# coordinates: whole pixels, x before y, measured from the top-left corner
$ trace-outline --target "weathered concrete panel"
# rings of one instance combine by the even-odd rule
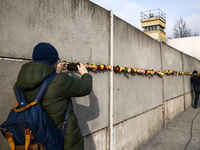
[[[107,150],[109,149],[107,144],[109,141],[108,142],[109,137],[107,136],[107,132],[108,133],[106,129],[102,129],[104,130],[101,130],[90,135],[85,137],[84,140],[85,146],[85,150]]]
[[[177,97],[171,100],[165,102],[165,116],[166,122],[164,123],[167,123],[173,119],[175,119],[173,118],[179,114],[184,111],[184,96],[180,96],[178,97]]]
[[[141,69],[150,69],[161,70],[160,49],[160,43],[142,32],[129,24],[128,24],[119,18],[115,17],[114,18],[114,65],[118,65],[126,67],[131,67]]]
[[[194,63],[193,59],[194,61],[193,57],[189,56],[190,55],[183,54],[183,71],[186,72],[193,72],[194,68]],[[187,93],[191,91],[191,85],[190,81],[191,75],[184,75],[184,87],[185,93]]]
[[[130,150],[137,149],[137,147],[146,141],[147,141],[147,139],[153,135],[159,130],[162,128],[163,124],[162,107],[158,107],[156,108],[151,110],[135,117],[123,122],[119,124],[114,126],[114,145],[113,150]]]
[[[120,122],[138,114],[153,108],[157,106],[162,104],[162,87],[162,79],[156,76],[129,75],[125,75],[117,73],[114,76],[114,123]],[[122,20],[114,16],[114,65],[119,65],[122,67],[129,67],[141,69],[150,69],[161,70],[160,51],[160,44],[156,41],[134,27],[128,24]]]
[[[162,46],[162,56],[163,66],[163,70],[174,70],[180,72],[178,71],[183,71],[182,66],[182,53],[171,47],[163,43]],[[171,98],[179,96],[183,94],[183,75],[166,75],[162,78],[164,78],[164,100],[173,99]]]
[[[82,97],[78,98],[73,98],[74,108],[74,110],[77,116],[78,122],[84,136],[101,129],[105,128],[108,124],[109,116],[108,117],[109,111],[109,106],[108,108],[109,100],[109,78],[108,72],[104,72],[106,73],[99,74],[91,73],[93,77],[93,89],[89,96]]]
[[[162,44],[162,56],[163,66],[163,70],[170,70],[183,71],[182,66],[182,56],[181,58],[182,53],[179,51],[163,43]]]
[[[192,106],[193,102],[192,96],[191,92],[187,93],[185,95],[185,109],[186,109]]]
[[[161,89],[162,83],[162,79],[156,76],[153,77],[136,75],[135,76],[129,75],[128,74],[126,78],[124,75],[115,74],[114,77],[114,115],[113,113],[114,119],[114,123],[122,122],[122,121],[132,117],[146,111],[156,107],[162,104],[162,87]]]
[[[174,99],[172,98],[179,96],[183,94],[183,75],[166,75],[163,77],[164,81],[164,100],[166,101],[170,99]]]
[[[87,0],[65,0],[61,1],[49,0],[34,0],[28,1],[22,0],[18,1],[2,0],[0,2],[0,9],[1,11],[0,16],[1,20],[0,29],[0,56],[24,58],[31,58],[33,47],[40,42],[49,42],[57,48],[61,59],[69,61],[81,62],[102,63],[108,64],[109,56],[109,12],[94,4]],[[101,57],[103,53],[103,57]]]

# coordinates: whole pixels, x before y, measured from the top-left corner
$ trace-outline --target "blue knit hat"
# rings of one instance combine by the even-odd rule
[[[34,48],[32,56],[34,62],[35,61],[45,61],[51,64],[52,64],[56,63],[59,59],[57,50],[50,44],[48,43],[41,43],[37,44]]]

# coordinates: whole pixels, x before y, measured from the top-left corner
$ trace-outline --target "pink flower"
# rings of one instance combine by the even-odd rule
[[[144,74],[145,72],[145,70],[143,70],[140,72]]]
[[[93,68],[93,71],[96,71],[97,70],[97,66],[96,68]]]
[[[112,70],[112,66],[109,66],[109,69]]]
[[[92,65],[88,65],[89,68],[92,68]]]

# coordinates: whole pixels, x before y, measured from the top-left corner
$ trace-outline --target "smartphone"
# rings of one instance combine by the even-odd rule
[[[71,64],[67,64],[67,70],[72,71],[78,71],[77,65],[78,67],[79,63],[69,63]]]

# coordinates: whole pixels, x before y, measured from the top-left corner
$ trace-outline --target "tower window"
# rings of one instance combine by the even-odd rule
[[[162,26],[158,25],[154,26],[144,27],[144,31],[151,31],[156,30],[160,30],[164,32],[164,28]]]

